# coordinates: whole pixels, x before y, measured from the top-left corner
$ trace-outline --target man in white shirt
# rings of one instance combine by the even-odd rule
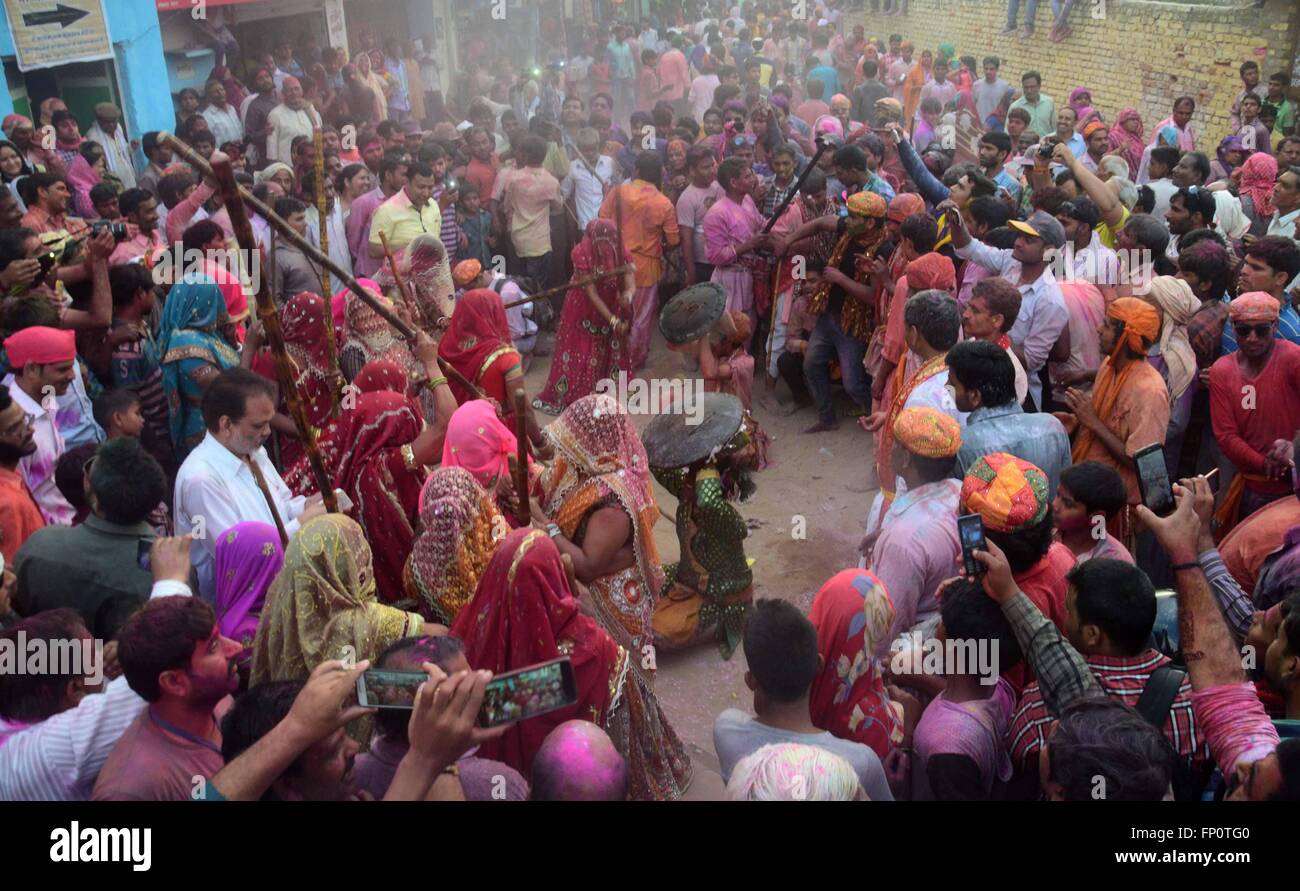
[[[241,522],[255,520],[282,527],[284,537],[291,538],[303,523],[326,512],[320,494],[308,498],[293,495],[271,463],[262,444],[270,432],[275,411],[274,388],[270,382],[245,368],[227,369],[212,381],[204,394],[202,408],[208,433],[188,456],[177,473],[173,514],[178,534],[194,534],[191,555],[198,578],[200,595],[211,603],[215,597],[214,561],[216,540],[226,530]]]
[[[215,144],[218,148],[228,142],[241,143],[244,133],[238,110],[227,102],[227,94],[223,83],[217,79],[211,79],[206,83],[205,94],[208,103],[200,112],[213,134]]]
[[[1300,243],[1300,167],[1290,167],[1281,170],[1273,190],[1273,197],[1275,212],[1270,220],[1266,235],[1284,236]],[[1294,292],[1300,285],[1300,276],[1296,276],[1288,286],[1288,291]]]
[[[1047,253],[1049,248],[1060,249],[1066,238],[1059,221],[1042,211],[1035,212],[1026,222],[1012,221],[1008,224],[1019,233],[1014,249],[999,250],[972,238],[961,219],[957,206],[950,200],[944,202],[935,212],[948,211],[955,254],[962,259],[969,259],[1011,282],[1021,292],[1022,300],[1020,312],[1008,335],[1029,376],[1029,391],[1036,407],[1042,410],[1042,387],[1039,373],[1069,320],[1069,314],[1058,283],[1053,274]]]
[[[1180,150],[1172,146],[1160,146],[1152,149],[1149,159],[1148,168],[1149,181],[1145,184],[1153,191],[1155,199],[1151,215],[1159,220],[1163,220],[1169,209],[1169,200],[1179,188],[1170,177],[1173,169],[1178,163],[1181,156]]]
[[[569,173],[561,184],[561,197],[566,202],[573,196],[579,228],[584,232],[591,221],[597,218],[607,192],[615,183],[614,159],[600,153],[601,145],[600,135],[594,128],[584,127],[577,133],[578,156],[570,166]]]
[[[1100,214],[1094,202],[1085,196],[1064,203],[1057,209],[1056,218],[1064,230],[1066,242],[1058,256],[1060,256],[1058,281],[1076,281],[1092,283],[1106,296],[1107,305],[1116,298],[1115,286],[1118,280],[1119,261],[1116,253],[1102,243],[1095,228],[1100,220]]]
[[[102,766],[121,736],[148,704],[131,689],[125,677],[118,677],[104,685],[103,653],[90,645],[92,637],[74,610],[53,610],[25,619],[0,634],[0,638],[17,645],[21,631],[28,647],[37,642],[72,653],[83,662],[69,673],[25,672],[6,677],[4,693],[0,697],[0,800],[87,800]],[[189,542],[183,538],[157,538],[150,554],[154,582],[150,599],[176,595],[189,596]],[[69,640],[84,642],[68,651]]]

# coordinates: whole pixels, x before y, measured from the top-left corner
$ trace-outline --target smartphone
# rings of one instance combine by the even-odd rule
[[[413,709],[417,688],[429,678],[424,672],[367,670],[357,679],[357,696],[358,704],[368,708],[391,709]]]
[[[1159,444],[1153,444],[1135,452],[1134,459],[1138,473],[1139,488],[1143,503],[1158,516],[1166,516],[1174,510],[1175,503],[1165,461],[1163,447]]]
[[[489,727],[533,717],[573,705],[577,699],[571,662],[567,656],[498,675],[488,682],[479,716],[479,726]]]
[[[38,256],[37,258],[40,268],[40,274],[39,278],[43,279],[57,263],[57,256],[53,251],[49,251]]]
[[[142,539],[137,543],[137,563],[139,568],[147,572],[152,573],[151,558],[151,553],[153,541]]]
[[[986,571],[986,566],[973,556],[976,551],[986,549],[985,536],[981,516],[977,514],[968,514],[958,517],[958,529],[964,570],[967,575],[980,575]]]

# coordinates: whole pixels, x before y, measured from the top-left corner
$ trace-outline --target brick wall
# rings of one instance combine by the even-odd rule
[[[1187,94],[1197,99],[1193,123],[1198,135],[1198,149],[1211,152],[1229,129],[1229,108],[1240,90],[1239,63],[1251,58],[1259,63],[1264,81],[1275,71],[1292,71],[1300,25],[1300,4],[1293,0],[1267,0],[1257,9],[1239,0],[1199,0],[1193,3],[1152,2],[1148,0],[1077,0],[1070,22],[1074,34],[1061,45],[1048,40],[1052,19],[1050,0],[1040,2],[1033,39],[999,34],[1006,22],[1007,0],[912,0],[908,15],[889,17],[860,12],[848,14],[847,27],[863,21],[869,37],[898,33],[913,42],[918,51],[949,41],[960,55],[998,55],[1003,61],[1002,76],[1018,88],[1020,72],[1034,68],[1043,74],[1043,91],[1062,106],[1075,86],[1086,85],[1109,126],[1120,108],[1137,107],[1147,131],[1170,114],[1174,97]],[[1105,16],[1093,18],[1094,9]]]

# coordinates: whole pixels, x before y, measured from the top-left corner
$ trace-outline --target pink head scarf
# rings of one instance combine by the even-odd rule
[[[1242,197],[1250,196],[1257,216],[1264,217],[1271,217],[1274,211],[1273,200],[1273,188],[1277,177],[1278,165],[1275,157],[1265,152],[1254,152],[1240,166],[1239,192]]]
[[[445,467],[462,467],[469,471],[480,485],[490,490],[498,477],[509,474],[508,456],[517,453],[517,440],[512,431],[501,422],[492,403],[485,400],[471,400],[460,406],[449,419],[445,437],[441,465]]]

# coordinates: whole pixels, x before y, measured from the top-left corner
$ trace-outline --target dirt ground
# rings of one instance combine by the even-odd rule
[[[848,402],[840,400],[840,429],[810,436],[801,432],[817,420],[812,408],[784,417],[763,410],[756,397],[765,387],[760,370],[755,381],[755,416],[771,438],[768,469],[756,475],[757,492],[752,501],[737,507],[752,527],[744,549],[753,563],[755,597],[779,597],[794,602],[806,613],[819,586],[837,571],[858,564],[857,550],[875,488],[866,488],[874,453],[870,436],[844,415]],[[745,662],[742,648],[724,662],[716,646],[706,645],[681,653],[659,653],[656,692],[663,709],[686,746],[696,772],[687,800],[713,800],[723,798],[723,786],[712,740],[713,719],[726,707],[750,709],[752,696],[744,684]],[[682,358],[669,351],[656,330],[649,363],[640,376],[667,378],[686,373]],[[680,550],[672,524],[662,519],[654,528],[661,561],[674,563]],[[544,388],[550,364],[550,356],[534,360],[526,376],[531,397]],[[670,516],[675,512],[675,499],[656,484],[655,495]],[[638,429],[645,428],[650,416],[632,416]],[[786,401],[790,395],[782,383],[777,392]],[[539,415],[539,423],[548,423],[547,415]]]

